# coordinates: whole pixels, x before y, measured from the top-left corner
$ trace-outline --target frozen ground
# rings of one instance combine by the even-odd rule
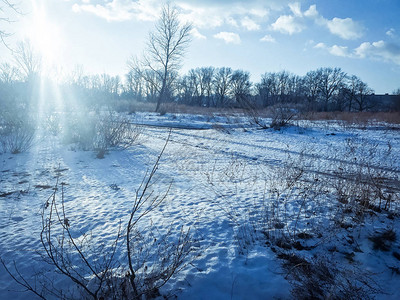
[[[42,207],[52,192],[57,175],[64,184],[66,207],[70,225],[78,234],[93,233],[95,242],[113,243],[120,222],[126,224],[136,191],[146,173],[153,165],[168,136],[169,127],[173,127],[170,139],[156,175],[158,181],[154,187],[156,193],[165,192],[172,183],[167,199],[148,217],[154,224],[190,228],[196,241],[189,264],[160,291],[164,294],[173,295],[180,299],[248,299],[291,298],[290,267],[285,267],[288,255],[305,257],[311,260],[324,258],[343,272],[351,280],[358,276],[369,276],[382,290],[375,295],[378,299],[400,299],[400,260],[393,253],[400,253],[399,197],[400,187],[400,129],[384,124],[371,124],[363,128],[331,122],[299,122],[280,131],[260,130],[242,117],[173,115],[162,116],[142,113],[132,117],[132,121],[143,126],[137,145],[129,149],[112,151],[102,159],[96,159],[94,152],[77,150],[72,146],[61,143],[60,138],[41,130],[29,152],[16,155],[0,153],[0,255],[9,267],[15,261],[21,273],[33,283],[33,273],[51,268],[40,260],[36,252],[42,251],[39,239]],[[360,165],[384,178],[384,190],[393,194],[390,211],[377,212],[368,208],[354,226],[354,215],[343,215],[335,194],[334,179],[354,181]],[[20,289],[0,265],[0,299],[32,299],[33,294],[16,292]],[[375,249],[369,237],[375,233],[392,228],[397,235],[387,251]],[[117,253],[118,260],[125,261],[124,251],[122,247]],[[309,186],[306,198],[301,198],[302,186]],[[301,239],[299,233],[310,233],[310,239]],[[277,221],[285,223],[281,226],[267,226]]]

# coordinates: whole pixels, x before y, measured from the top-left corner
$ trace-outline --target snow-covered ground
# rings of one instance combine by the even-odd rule
[[[164,194],[170,187],[166,200],[145,219],[153,225],[141,232],[149,235],[154,228],[189,228],[194,241],[193,250],[187,259],[185,267],[160,290],[163,295],[175,295],[179,299],[250,299],[291,298],[294,276],[301,267],[288,264],[290,257],[303,258],[309,261],[322,261],[336,267],[338,275],[355,282],[359,279],[368,278],[370,284],[381,289],[375,296],[380,299],[400,299],[400,259],[400,220],[399,212],[400,174],[400,128],[371,122],[367,127],[324,121],[297,121],[293,126],[277,131],[270,129],[262,131],[243,117],[181,115],[138,113],[130,118],[142,128],[137,144],[128,149],[111,151],[101,160],[92,151],[82,151],[61,142],[61,138],[40,129],[31,150],[17,155],[0,153],[0,256],[13,271],[14,260],[20,272],[33,284],[37,272],[52,269],[38,257],[43,251],[40,242],[43,206],[51,195],[58,178],[63,184],[65,205],[70,227],[77,236],[92,233],[94,243],[112,244],[118,231],[119,224],[126,224],[138,189],[142,181],[155,162],[169,135],[169,127],[173,127],[168,143],[155,176],[154,193]],[[391,208],[381,211],[370,206],[359,212],[346,210],[353,203],[337,201],[340,190],[350,199],[360,197],[354,186],[363,182],[358,176],[361,167],[363,172],[382,179],[381,189],[386,196],[391,193]],[[20,288],[0,265],[0,299],[32,299],[33,294],[20,292]],[[372,240],[367,237],[392,228],[398,238],[390,242],[388,250],[374,249]],[[121,245],[116,256],[122,265],[126,262],[126,253]]]

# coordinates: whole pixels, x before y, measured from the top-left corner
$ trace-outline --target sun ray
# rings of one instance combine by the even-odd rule
[[[63,47],[63,42],[62,33],[58,24],[50,19],[43,1],[32,0],[32,21],[27,31],[28,38],[30,39],[36,51],[41,55],[43,72],[48,72],[52,68],[63,63],[62,59],[63,55],[62,51]]]
[[[24,39],[27,40],[32,47],[32,51],[41,58],[41,67],[37,77],[30,83],[33,87],[30,97],[32,105],[31,113],[36,121],[37,137],[39,139],[46,138],[49,133],[49,120],[56,115],[62,118],[65,107],[65,98],[63,95],[60,84],[60,76],[62,76],[62,66],[64,65],[63,54],[63,50],[66,45],[60,23],[54,19],[48,6],[50,2],[43,0],[30,0],[31,10],[27,17],[25,22]],[[40,155],[33,151],[34,155]]]

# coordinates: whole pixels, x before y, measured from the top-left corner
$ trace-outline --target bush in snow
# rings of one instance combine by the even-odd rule
[[[96,120],[96,127],[95,125],[96,133],[93,143],[94,149],[97,153],[97,158],[103,158],[105,153],[111,148],[120,147],[124,149],[128,148],[134,145],[137,139],[140,134],[140,130],[138,126],[131,124],[129,120],[114,112],[107,112],[106,114],[98,116]]]
[[[33,121],[26,112],[24,116],[19,113],[15,112],[5,111],[0,114],[0,143],[2,147],[3,152],[9,152],[13,154],[17,154],[26,151],[30,149],[32,145],[35,133],[35,125]]]
[[[272,107],[271,108],[272,120],[270,126],[272,128],[276,130],[280,130],[280,128],[287,126],[296,114],[297,112],[291,105],[278,104]]]
[[[334,176],[331,181],[333,186],[333,194],[342,205],[343,211],[353,213],[361,220],[367,212],[372,211],[377,212],[394,210],[399,196],[398,189],[395,183],[399,181],[398,173],[382,165],[382,162],[388,162],[395,161],[392,151],[392,147],[390,142],[385,150],[382,146],[378,151],[378,144],[370,144],[364,140],[352,139],[348,138],[346,141],[346,156],[352,163],[346,163],[339,159],[334,172]]]
[[[131,124],[129,120],[117,113],[109,111],[104,113],[89,113],[91,112],[72,114],[67,120],[64,126],[64,142],[68,144],[75,144],[78,148],[86,151],[91,150],[95,151],[98,158],[103,158],[107,151],[113,148],[119,147],[125,149],[134,145],[137,141],[137,139],[140,134],[140,130],[138,126]]]
[[[283,127],[288,126],[292,120],[298,113],[298,109],[292,104],[277,103],[278,104],[271,106],[265,111],[255,108],[251,108],[246,111],[250,119],[250,123],[258,126],[262,129],[272,128],[275,130],[279,130]],[[268,120],[267,115],[271,120],[269,124]]]

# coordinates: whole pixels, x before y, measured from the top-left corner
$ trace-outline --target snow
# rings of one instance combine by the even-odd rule
[[[284,230],[276,229],[271,235],[279,236],[286,228],[291,233],[320,229],[325,239],[323,243],[315,237],[301,242],[303,246],[319,244],[310,250],[290,250],[306,257],[321,257],[330,253],[338,265],[354,268],[344,254],[352,255],[357,269],[374,272],[374,279],[387,294],[377,294],[379,299],[400,299],[400,279],[387,266],[400,268],[400,261],[393,257],[391,251],[385,252],[373,249],[368,237],[379,228],[393,228],[398,236],[391,249],[400,253],[400,228],[399,215],[390,220],[384,213],[366,217],[360,222],[364,225],[352,228],[336,228],[334,232],[323,232],[332,224],[338,205],[330,192],[325,191],[324,197],[305,203],[295,194],[296,189],[282,189],[284,176],[294,176],[299,167],[316,181],[329,181],[329,175],[340,166],[351,171],[367,161],[371,169],[390,175],[397,199],[390,210],[399,212],[400,130],[391,125],[374,123],[364,128],[328,121],[298,121],[292,126],[279,130],[260,130],[243,116],[202,116],[198,115],[138,113],[132,117],[132,122],[142,127],[137,145],[128,149],[111,151],[102,159],[97,159],[92,151],[81,151],[62,143],[61,138],[40,129],[32,148],[27,152],[16,155],[6,153],[0,154],[0,193],[13,192],[0,198],[0,256],[10,268],[14,260],[22,274],[32,281],[36,271],[52,269],[39,258],[37,252],[44,252],[40,245],[41,213],[44,204],[51,195],[58,176],[64,187],[66,211],[73,234],[77,237],[90,233],[94,242],[109,244],[115,239],[120,223],[126,224],[136,193],[147,171],[151,169],[172,128],[170,139],[156,175],[155,193],[164,193],[172,183],[167,198],[146,220],[161,230],[166,226],[190,228],[196,242],[188,264],[161,289],[161,293],[176,295],[178,299],[242,299],[291,298],[290,286],[282,260],[277,257],[276,249],[260,231],[264,224],[260,213],[264,203],[277,203],[286,209],[279,217],[285,222]],[[15,291],[21,290],[0,265],[0,299],[33,299],[33,294]],[[125,261],[126,256],[122,247],[116,252],[119,261]],[[352,251],[352,239],[356,240],[361,252]],[[275,187],[281,194],[275,195],[266,191]],[[367,156],[370,148],[375,149],[375,156]],[[63,285],[73,284],[62,280]]]

